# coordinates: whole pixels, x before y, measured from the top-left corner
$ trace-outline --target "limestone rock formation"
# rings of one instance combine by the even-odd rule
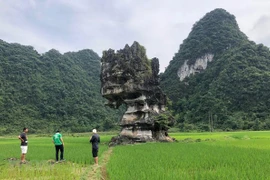
[[[161,90],[159,86],[159,62],[157,58],[149,60],[146,55],[146,49],[137,42],[134,42],[130,48],[127,44],[124,49],[118,50],[115,54],[115,51],[111,49],[104,51],[101,60],[102,64],[101,69],[101,93],[108,101],[107,105],[113,108],[118,108],[121,104],[125,104],[127,109],[120,122],[120,126],[122,127],[119,138],[123,137],[131,139],[133,141],[150,141],[154,140],[167,141],[171,138],[168,138],[167,131],[173,123],[173,119],[170,114],[166,114],[165,109],[166,102],[166,97]]]
[[[212,54],[206,54],[200,58],[196,59],[195,63],[191,65],[188,65],[188,60],[186,60],[182,66],[179,69],[177,73],[178,77],[180,78],[180,81],[183,81],[185,78],[190,76],[191,75],[196,74],[201,72],[207,68],[208,62],[211,62],[213,59],[214,55]]]

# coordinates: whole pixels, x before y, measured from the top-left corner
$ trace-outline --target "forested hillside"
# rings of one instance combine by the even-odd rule
[[[98,55],[91,50],[82,50],[78,52],[69,52],[62,55],[58,51],[53,49],[41,55],[36,52],[31,46],[24,46],[17,44],[11,44],[0,40],[0,134],[20,131],[24,126],[29,127],[30,132],[51,132],[57,129],[69,132],[76,132],[91,131],[92,127],[101,130],[106,130],[112,128],[115,123],[120,117],[118,112],[104,106],[104,101],[100,94],[100,81],[99,77],[100,71],[100,59]]]
[[[246,129],[258,130],[265,129],[270,129],[270,53],[269,48],[261,44],[258,45],[248,39],[246,35],[240,31],[234,16],[222,9],[218,9],[206,14],[201,20],[195,23],[188,37],[183,42],[165,72],[161,76],[161,86],[166,93],[173,102],[172,107],[178,123],[178,127],[185,131],[196,130],[201,130],[205,131],[217,129],[227,130]],[[182,81],[179,80],[181,74],[179,70],[186,61],[190,67],[199,61],[197,60],[207,54],[213,55],[213,60],[207,64],[207,68],[200,72],[187,77]]]
[[[164,73],[160,75],[162,89],[172,101],[171,109],[174,113],[177,122],[176,126],[185,131],[199,130],[200,131],[249,129],[254,130],[270,129],[270,51],[268,47],[250,41],[246,35],[240,31],[234,16],[222,9],[215,9],[205,15],[202,19],[195,23],[189,35],[183,42]],[[0,134],[4,134],[21,131],[22,127],[27,126],[32,133],[39,132],[39,133],[52,132],[58,129],[68,132],[79,132],[90,131],[93,127],[102,130],[107,130],[115,127],[116,122],[120,119],[121,112],[113,110],[104,106],[105,101],[100,94],[100,59],[96,53],[91,50],[84,50],[77,52],[60,53],[56,50],[52,50],[41,55],[35,51],[33,47],[10,43],[0,40]],[[207,62],[205,57],[211,57]],[[201,63],[202,66],[194,66]]]

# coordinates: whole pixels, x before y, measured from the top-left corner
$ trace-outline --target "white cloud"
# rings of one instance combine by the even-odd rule
[[[124,47],[126,43],[130,44],[135,40],[147,48],[147,54],[150,59],[155,56],[160,59],[161,72],[167,66],[174,55],[178,50],[181,43],[188,35],[193,24],[201,18],[208,12],[216,8],[223,8],[235,15],[241,30],[249,36],[251,40],[259,43],[262,42],[270,46],[269,24],[269,19],[262,21],[262,17],[269,17],[270,1],[266,0],[229,0],[225,1],[221,0],[206,0],[202,1],[192,0],[187,1],[181,0],[106,0],[42,0],[10,0],[8,1],[0,1],[0,39],[10,42],[17,42],[22,44],[31,45],[40,52],[44,52],[52,48],[58,49],[60,52],[73,51],[88,48],[92,49],[101,55],[101,51],[111,48],[116,50]]]
[[[36,1],[34,0],[29,0],[30,5],[34,10],[36,7]]]
[[[269,32],[270,26],[270,15],[266,16],[267,15],[263,15],[257,20],[249,34],[250,34],[251,39],[256,39],[257,44],[258,43],[261,43],[265,44],[265,45],[270,47],[270,30]]]
[[[34,0],[30,1],[9,1],[9,3],[5,3],[2,1],[0,1],[0,28],[1,26],[0,33],[0,39],[10,42],[15,42],[23,44],[32,46],[41,53],[53,48],[58,48],[62,50],[68,50],[67,45],[61,42],[54,43],[52,39],[44,38],[46,36],[40,32],[37,27],[35,23],[30,21],[28,17],[26,12],[33,11],[36,7]]]

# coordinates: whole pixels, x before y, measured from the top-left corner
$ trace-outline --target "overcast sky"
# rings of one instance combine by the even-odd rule
[[[201,18],[207,13],[217,8],[223,8],[235,16],[240,28],[249,38],[257,43],[263,43],[270,48],[270,0],[0,0],[0,39],[9,42],[16,42],[25,45],[32,45],[39,53],[43,53],[53,48],[58,50],[62,53],[69,51],[77,51],[83,49],[92,49],[101,56],[103,50],[111,48],[117,50],[124,47],[125,43],[131,45],[133,41],[137,41],[146,48],[148,58],[158,57],[160,61],[161,71],[163,71],[179,48],[179,46],[188,35],[193,24]]]

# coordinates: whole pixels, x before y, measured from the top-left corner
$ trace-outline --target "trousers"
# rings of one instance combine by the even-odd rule
[[[59,149],[60,151],[60,160],[64,160],[63,159],[64,153],[64,149],[63,145],[55,145],[56,155],[56,161],[58,161],[59,159]]]

